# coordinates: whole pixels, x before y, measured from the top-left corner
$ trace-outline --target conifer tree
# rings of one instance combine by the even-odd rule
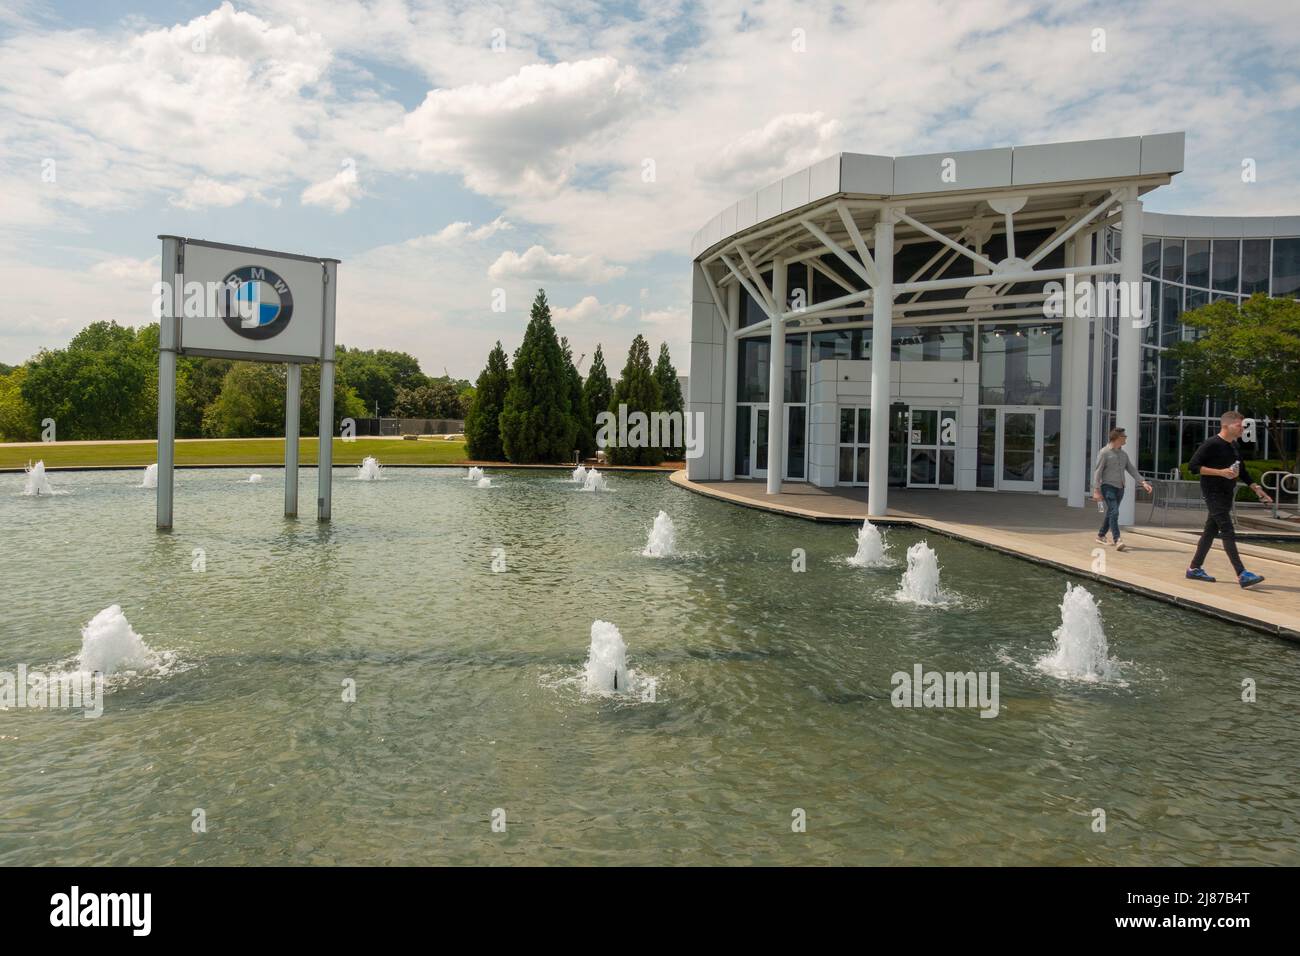
[[[560,462],[569,460],[576,446],[577,421],[572,411],[571,384],[564,355],[554,330],[545,293],[540,289],[531,310],[529,323],[522,344],[516,352],[510,374],[510,383],[499,419],[502,445],[506,458],[514,463]]]
[[[609,407],[613,387],[608,375],[601,345],[597,344],[592,360],[590,370],[583,386],[583,397],[588,417],[580,422],[580,428],[584,431],[586,444],[582,447],[591,449],[591,455],[597,449],[596,439],[597,429],[596,416]]]
[[[627,361],[620,379],[613,389],[609,410],[615,417],[616,424],[620,419],[620,405],[626,406],[626,419],[629,423],[626,436],[618,436],[619,445],[613,443],[606,449],[611,463],[623,465],[655,465],[663,461],[664,449],[649,446],[650,430],[647,424],[642,435],[638,436],[632,416],[634,412],[643,412],[648,423],[651,413],[662,410],[662,398],[655,378],[648,345],[644,337],[638,334],[630,347]]]
[[[473,403],[465,419],[465,433],[467,452],[470,458],[485,461],[503,461],[505,457],[499,430],[499,421],[509,383],[509,370],[505,352],[498,340],[489,355],[487,365],[476,381]]]
[[[685,416],[684,402],[679,381],[666,343],[662,343],[654,369],[654,377],[660,389],[662,410],[669,413],[677,413],[675,420],[681,422],[682,433],[674,432],[674,440],[680,434],[684,439]],[[683,458],[685,449],[683,445],[678,444],[664,450],[667,458],[677,460]]]
[[[583,460],[594,453],[594,432],[588,423],[591,418],[585,398],[584,382],[573,361],[572,350],[566,336],[560,340],[569,380],[571,410],[577,427],[575,439],[575,448]]]

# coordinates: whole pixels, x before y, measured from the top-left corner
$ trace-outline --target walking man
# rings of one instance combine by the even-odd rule
[[[1196,451],[1189,462],[1191,473],[1200,475],[1200,486],[1209,514],[1194,556],[1185,576],[1190,579],[1214,583],[1216,579],[1205,572],[1202,566],[1217,535],[1222,541],[1223,548],[1237,575],[1241,588],[1249,588],[1264,581],[1264,577],[1246,570],[1238,554],[1231,512],[1238,479],[1250,487],[1263,503],[1271,503],[1272,499],[1258,484],[1251,480],[1245,466],[1239,440],[1243,430],[1244,415],[1234,409],[1221,415],[1221,431],[1205,441]]]
[[[1143,479],[1123,448],[1127,440],[1125,429],[1116,427],[1110,432],[1108,444],[1102,447],[1097,455],[1093,473],[1093,500],[1105,502],[1105,516],[1097,537],[1098,544],[1105,545],[1107,529],[1112,533],[1114,547],[1121,552],[1127,549],[1122,541],[1119,525],[1119,509],[1125,490],[1125,473],[1131,474],[1149,495],[1152,489],[1151,485]]]

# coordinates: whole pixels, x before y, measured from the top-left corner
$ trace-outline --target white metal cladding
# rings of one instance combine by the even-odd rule
[[[696,258],[739,233],[793,211],[837,195],[892,199],[1046,184],[1171,175],[1183,170],[1185,133],[1177,132],[1120,138],[895,157],[841,152],[766,186],[713,217],[692,239],[692,256]],[[944,160],[950,160],[956,177],[948,182],[944,177]]]

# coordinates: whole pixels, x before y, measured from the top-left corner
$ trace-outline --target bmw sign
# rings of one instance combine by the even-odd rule
[[[248,265],[231,271],[223,280],[231,300],[223,318],[227,326],[238,335],[250,339],[267,339],[284,332],[292,318],[294,302],[291,289],[280,275],[264,267]]]

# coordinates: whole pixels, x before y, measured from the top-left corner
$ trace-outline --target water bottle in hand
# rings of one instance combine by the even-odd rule
[[[1234,480],[1238,477],[1240,470],[1241,463],[1239,459],[1234,461],[1229,470],[1230,471],[1230,475]]]

